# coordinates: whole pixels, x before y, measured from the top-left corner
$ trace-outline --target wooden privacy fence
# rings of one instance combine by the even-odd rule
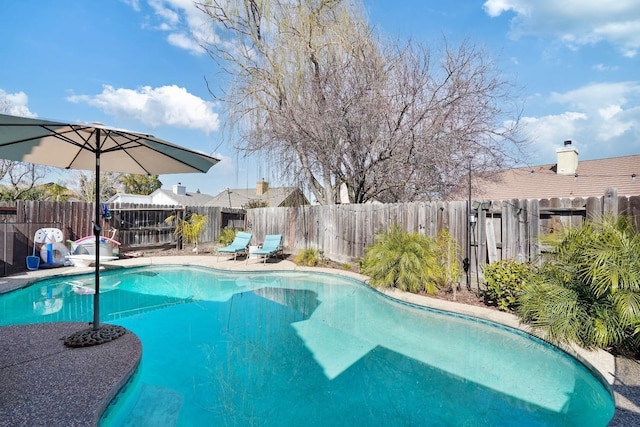
[[[0,203],[0,252],[2,256],[1,275],[7,275],[26,270],[26,257],[32,254],[34,233],[40,228],[54,227],[63,230],[64,240],[74,240],[86,236],[93,235],[93,223],[95,216],[95,203],[81,202],[18,201]],[[112,216],[110,221],[101,221],[102,235],[111,236],[122,243],[121,252],[142,249],[169,247],[174,247],[178,245],[173,233],[174,227],[170,224],[165,223],[165,219],[172,214],[185,219],[191,212],[208,216],[207,223],[199,241],[203,245],[211,244],[218,238],[221,228],[228,226],[240,229],[245,229],[244,210],[214,207],[190,207],[124,204],[109,205]]]
[[[215,207],[190,207],[131,204],[116,204],[111,207],[113,218],[110,222],[111,227],[118,229],[117,238],[122,244],[122,248],[126,250],[155,247],[174,246],[178,244],[174,236],[174,226],[164,221],[171,215],[181,219],[187,219],[192,214],[198,214],[207,216],[207,223],[200,237],[199,242],[205,244],[214,242],[220,234],[220,230],[227,226],[244,230],[244,210]]]
[[[185,207],[125,204],[111,205],[112,219],[102,224],[103,234],[109,236],[116,230],[115,238],[123,243],[121,251],[152,247],[177,246],[172,226],[163,222],[172,213],[183,218],[192,212],[208,216],[208,221],[200,240],[202,246],[215,242],[222,228],[228,226],[238,229],[247,229],[254,234],[252,244],[261,243],[266,234],[282,234],[284,247],[293,253],[306,248],[319,249],[326,257],[339,261],[352,261],[363,256],[365,247],[373,242],[376,233],[386,230],[394,222],[407,231],[436,236],[439,230],[447,229],[461,248],[460,259],[469,258],[474,276],[479,277],[483,265],[494,260],[511,258],[526,261],[537,261],[544,250],[540,243],[540,236],[552,233],[566,226],[580,225],[586,218],[596,218],[603,214],[625,214],[635,218],[636,224],[640,225],[640,196],[618,197],[615,189],[609,189],[602,197],[531,200],[475,201],[470,205],[465,201],[393,204],[310,206],[291,208],[261,208],[246,210],[210,207]],[[33,237],[36,230],[42,227],[56,227],[63,231],[65,239],[73,240],[93,234],[94,204],[82,202],[61,202],[19,201],[12,203],[0,203],[0,241],[3,263],[0,267],[0,274],[12,274],[26,269],[25,258],[33,251]],[[475,223],[469,220],[470,212],[475,217]]]
[[[468,257],[474,275],[480,276],[483,265],[494,260],[509,259],[537,262],[545,250],[540,244],[540,236],[553,233],[566,226],[580,225],[586,218],[596,218],[608,214],[625,214],[635,217],[636,224],[640,225],[640,196],[618,197],[615,189],[609,189],[602,197],[530,200],[520,199],[497,201],[472,201],[471,207],[467,201],[383,204],[316,206],[305,206],[293,208],[260,208],[247,210],[247,226],[254,235],[254,242],[261,242],[265,234],[282,234],[284,247],[293,252],[307,248],[317,249],[327,257],[340,262],[352,261],[363,256],[365,247],[374,242],[375,233],[386,230],[393,223],[400,225],[405,231],[422,233],[435,237],[439,231],[446,228],[461,248],[460,261]],[[470,213],[476,219],[470,222]]]

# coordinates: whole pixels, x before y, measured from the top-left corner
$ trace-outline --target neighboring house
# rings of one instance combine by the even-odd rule
[[[117,193],[109,199],[108,198],[107,203],[117,203],[146,204],[151,204],[151,199],[149,195],[142,195],[121,193]]]
[[[618,196],[640,196],[640,155],[635,155],[594,160],[578,161],[578,149],[566,140],[563,147],[557,149],[557,163],[551,164],[510,169],[500,171],[488,178],[473,178],[472,199],[477,200],[538,199],[603,196],[608,188],[616,188]],[[468,197],[462,189],[463,184],[455,200],[464,200]]]
[[[207,194],[186,192],[186,187],[179,183],[173,186],[172,190],[159,189],[148,195],[117,194],[108,200],[109,203],[126,203],[149,204],[157,205],[186,206],[205,206],[213,197]]]
[[[305,205],[309,204],[307,199],[299,188],[291,187],[269,188],[268,182],[264,181],[258,181],[255,189],[227,189],[215,196],[204,205],[208,206],[238,208],[261,207],[287,207]]]

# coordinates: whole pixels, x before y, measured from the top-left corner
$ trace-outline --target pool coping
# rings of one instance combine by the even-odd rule
[[[32,409],[43,405],[64,408],[65,414],[77,410],[77,414],[64,418],[70,420],[66,425],[96,425],[107,405],[134,372],[141,357],[142,347],[138,338],[131,332],[116,341],[87,349],[70,349],[58,353],[61,357],[51,355],[51,348],[57,348],[63,332],[54,325],[65,325],[73,329],[67,335],[78,330],[78,323],[45,323],[34,325],[23,325],[12,327],[0,327],[0,342],[4,343],[0,351],[0,369],[3,379],[0,390],[0,425],[10,419],[16,422],[7,425],[32,425],[34,418],[24,419],[23,414],[43,414]],[[183,265],[207,267],[229,271],[311,271],[335,274],[349,277],[365,282],[367,277],[350,271],[324,268],[299,266],[288,260],[264,263],[260,260],[218,260],[216,256],[204,255],[200,256],[171,256],[145,257],[116,260],[103,265],[105,269],[126,268],[157,265]],[[404,302],[477,318],[532,333],[529,327],[520,323],[515,315],[490,309],[390,289],[382,291],[385,295]],[[97,360],[103,357],[127,360],[117,372],[91,372],[81,369],[79,383],[91,389],[91,393],[82,400],[86,405],[78,407],[78,393],[59,393],[69,385],[65,372],[78,371],[78,367],[90,360]],[[29,271],[0,279],[0,294],[24,287],[36,281],[52,277],[89,273],[95,270],[91,267],[64,267],[57,269]],[[616,382],[616,362],[614,356],[604,350],[590,351],[574,346],[563,349],[599,374],[610,387]],[[29,344],[32,357],[28,362],[19,362],[24,352],[4,346],[6,336],[16,336],[16,331]],[[50,389],[50,393],[40,391],[31,396],[30,383],[37,373],[51,380],[39,382],[42,387]],[[55,356],[58,375],[48,375],[44,362]],[[8,392],[12,387],[29,393],[18,398]],[[98,385],[99,380],[111,385],[108,391]],[[630,402],[632,413],[638,408],[637,402]],[[4,372],[12,372],[10,378]],[[618,399],[616,394],[616,409],[618,406]]]
[[[96,426],[108,405],[138,366],[142,351],[141,342],[135,334],[128,332],[117,340],[93,347],[73,348],[64,346],[63,339],[75,332],[87,328],[87,324],[78,322],[58,322],[0,327],[0,378],[0,426],[62,425],[67,426]]]

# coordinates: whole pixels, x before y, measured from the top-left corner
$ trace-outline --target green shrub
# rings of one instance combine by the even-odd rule
[[[236,234],[236,230],[230,227],[225,227],[221,230],[220,234],[217,239],[217,243],[222,247],[227,246],[231,244],[235,238]]]
[[[321,260],[321,256],[318,250],[312,248],[308,248],[298,253],[294,259],[294,263],[298,265],[315,266],[319,264]]]
[[[522,291],[523,286],[529,279],[531,272],[530,266],[513,260],[502,260],[491,263],[484,268],[484,275],[487,287],[484,293],[486,303],[490,305],[495,305],[502,311],[512,311],[517,307],[518,298]]]
[[[582,226],[563,230],[552,244],[552,251],[537,273],[535,278],[525,285],[517,310],[520,317],[543,334],[545,338],[553,342],[576,343],[585,348],[601,348],[620,353],[640,354],[640,234],[633,220],[628,217],[622,216],[618,218],[608,217],[595,221],[587,221]]]
[[[459,261],[461,249],[457,242],[450,234],[448,230],[443,229],[438,232],[436,239],[437,251],[437,260],[441,267],[439,270],[440,275],[436,278],[440,288],[450,288],[454,290],[454,296],[458,280],[461,276],[461,270]]]
[[[244,209],[250,209],[257,208],[268,207],[268,202],[265,200],[261,200],[253,199],[241,207]]]
[[[415,293],[424,292],[435,294],[438,290],[436,278],[442,276],[441,267],[437,259],[437,246],[434,239],[415,233],[408,233],[402,230],[399,226],[394,224],[388,231],[376,234],[376,242],[365,248],[365,256],[361,264],[363,274],[370,276],[369,285],[382,288],[395,287],[401,290]]]

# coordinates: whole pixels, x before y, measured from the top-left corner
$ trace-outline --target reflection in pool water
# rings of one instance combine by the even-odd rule
[[[122,325],[139,336],[143,344],[143,357],[138,371],[104,416],[101,425],[262,425],[285,426],[312,425],[457,425],[605,426],[613,415],[614,405],[610,392],[588,369],[561,351],[523,333],[476,320],[394,302],[353,280],[331,275],[293,273],[227,273],[202,268],[158,267],[104,273],[105,292],[101,298],[102,321]],[[91,279],[88,275],[43,282],[0,297],[1,324],[32,323],[38,321],[85,321],[92,316],[92,297],[72,291],[82,280],[90,289]],[[35,310],[33,305],[53,295],[62,302],[56,310]]]

